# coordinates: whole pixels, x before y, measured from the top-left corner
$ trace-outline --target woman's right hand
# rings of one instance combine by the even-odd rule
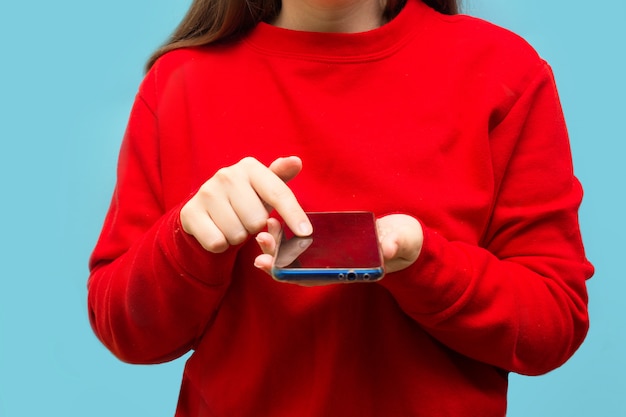
[[[252,157],[244,158],[236,164],[217,171],[182,208],[180,214],[181,223],[185,232],[195,237],[200,244],[209,252],[218,253],[224,252],[229,246],[241,244],[251,235],[255,235],[266,227],[270,212],[275,209],[292,231],[299,236],[309,236],[312,232],[312,225],[286,182],[294,178],[302,170],[302,161],[297,157],[277,158],[268,168]]]

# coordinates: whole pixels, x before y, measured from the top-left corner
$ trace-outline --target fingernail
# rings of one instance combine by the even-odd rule
[[[301,222],[299,226],[299,230],[302,235],[307,236],[311,234],[312,234],[312,227],[310,223],[308,222]]]

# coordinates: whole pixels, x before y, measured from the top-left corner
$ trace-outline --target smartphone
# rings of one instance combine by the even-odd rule
[[[297,237],[284,225],[282,231],[271,272],[275,280],[290,282],[370,282],[380,280],[384,274],[383,261],[379,245],[374,213],[368,212],[312,212],[306,214],[313,225],[313,234],[307,237]]]

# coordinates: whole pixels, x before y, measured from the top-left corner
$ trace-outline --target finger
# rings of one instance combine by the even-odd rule
[[[381,240],[380,245],[382,254],[385,261],[393,260],[397,257],[399,249],[399,244],[398,244],[396,236],[391,234],[388,234]]]
[[[276,248],[276,241],[272,235],[267,232],[262,232],[257,235],[256,240],[263,253],[272,256],[274,255]]]
[[[269,218],[267,221],[267,232],[262,232],[257,235],[256,240],[264,254],[274,256],[276,249],[277,243],[280,238],[281,234],[281,227],[280,223],[277,219],[273,218]]]
[[[262,200],[277,211],[291,230],[298,236],[309,236],[312,232],[312,226],[306,214],[298,202],[294,194],[279,176],[270,171],[267,171],[258,167],[253,167],[250,177],[253,188]]]
[[[281,242],[280,252],[276,254],[275,264],[280,267],[284,267],[291,264],[293,262],[313,244],[313,238],[309,237],[294,237],[286,241]]]
[[[295,177],[301,170],[302,166],[302,160],[298,157],[293,156],[289,157],[284,157],[278,158],[271,163],[268,169],[286,183]],[[273,209],[269,204],[265,203],[265,207],[268,213],[272,211]]]
[[[205,250],[214,253],[222,253],[229,247],[229,243],[221,231],[210,218],[205,211],[192,203],[185,206],[181,211],[181,223],[185,232],[195,237],[195,238]]]
[[[277,219],[273,218],[268,218],[267,223],[267,231],[271,234],[275,241],[277,243],[280,238],[281,234],[281,230],[282,228],[280,223]]]
[[[238,217],[240,222],[249,234],[256,234],[266,227],[269,213],[263,202],[253,188],[247,183],[229,194],[229,201],[232,208]]]
[[[231,172],[228,179],[232,183],[238,182],[241,184],[232,184],[230,189],[237,191],[229,193],[230,202],[241,222],[250,234],[256,234],[268,224],[268,215],[274,209],[271,205],[261,200],[252,183],[254,179],[267,178],[278,184],[280,188],[289,188],[280,183],[292,178],[301,170],[301,160],[295,156],[286,158],[280,158],[273,162],[269,169],[253,158],[244,158],[239,164],[244,168],[239,175]],[[269,223],[274,230],[273,235],[278,237],[280,230],[280,224],[276,219]],[[273,177],[277,177],[281,180],[278,181]],[[273,167],[277,172],[272,171]]]
[[[214,190],[211,186],[200,191],[198,195],[199,203],[201,205],[205,219],[201,219],[200,213],[197,218],[197,223],[201,222],[207,227],[212,223],[218,229],[230,245],[236,245],[241,243],[248,237],[248,232],[231,206],[226,196],[214,194]]]
[[[267,273],[267,274],[271,274],[271,270],[273,259],[274,258],[270,255],[266,254],[258,255],[255,259],[254,265],[259,269]]]
[[[270,164],[269,169],[281,179],[282,181],[287,182],[294,178],[302,169],[302,162],[300,158],[295,156],[288,157],[279,158],[274,161]]]

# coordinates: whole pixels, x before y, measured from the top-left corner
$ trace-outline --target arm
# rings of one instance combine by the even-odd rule
[[[140,92],[133,107],[119,157],[117,186],[100,237],[90,261],[91,273],[88,284],[88,306],[93,329],[102,342],[120,359],[131,362],[148,363],[170,360],[186,352],[207,326],[229,283],[231,270],[236,254],[234,250],[218,255],[208,253],[191,237],[182,231],[179,215],[181,207],[164,207],[159,170],[158,135],[155,116]],[[141,89],[146,89],[147,81]]]
[[[388,257],[399,256],[417,260],[405,269],[395,274],[390,274],[380,282],[391,292],[405,312],[444,344],[465,355],[507,370],[525,374],[541,374],[558,367],[568,359],[583,341],[588,327],[586,281],[594,271],[586,259],[579,231],[577,212],[583,192],[573,173],[567,133],[551,72],[546,65],[503,119],[491,132],[492,154],[495,172],[502,172],[494,199],[493,214],[479,246],[464,242],[449,241],[425,224],[409,230],[423,234],[423,245],[402,246],[396,251],[387,248]],[[402,243],[413,239],[397,239]]]
[[[100,340],[120,359],[131,362],[152,363],[173,359],[192,348],[210,323],[228,287],[239,245],[264,227],[273,207],[297,233],[310,233],[310,222],[285,182],[297,175],[301,168],[301,161],[296,157],[279,158],[268,167],[251,158],[245,158],[235,165],[220,169],[186,201],[165,204],[163,183],[177,185],[177,181],[164,182],[160,168],[162,159],[169,157],[160,153],[158,122],[155,110],[159,102],[159,88],[156,82],[157,73],[166,86],[171,69],[163,69],[157,64],[143,82],[132,111],[120,153],[117,184],[101,235],[90,261],[88,304],[92,326]],[[169,97],[168,105],[176,105]]]

